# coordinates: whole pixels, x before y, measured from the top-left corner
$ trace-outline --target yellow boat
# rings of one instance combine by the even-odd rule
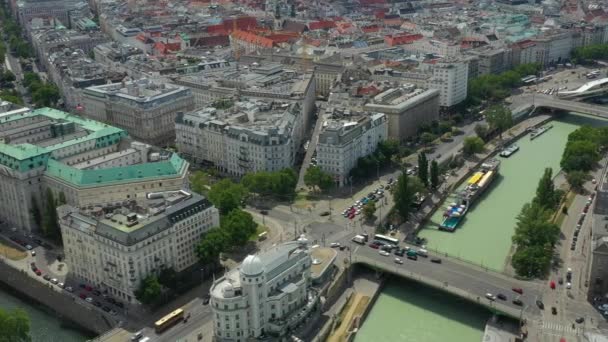
[[[484,174],[483,172],[476,172],[474,175],[469,178],[468,183],[469,185],[475,184],[481,179]]]

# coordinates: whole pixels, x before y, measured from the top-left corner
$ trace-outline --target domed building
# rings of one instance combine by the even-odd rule
[[[210,304],[213,310],[215,339],[219,341],[244,341],[265,336],[282,336],[308,316],[318,301],[318,296],[311,288],[311,269],[312,261],[307,240],[302,236],[298,241],[287,242],[256,255],[248,255],[240,266],[214,282],[210,290]]]

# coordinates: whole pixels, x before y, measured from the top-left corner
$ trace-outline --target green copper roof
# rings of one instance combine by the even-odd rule
[[[44,147],[41,147],[27,143],[20,144],[16,145],[11,145],[0,143],[0,153],[13,158],[17,160],[23,160],[35,157],[44,154],[52,152]]]
[[[46,175],[58,178],[70,183],[80,186],[91,186],[106,185],[110,183],[115,183],[130,182],[139,179],[148,179],[173,177],[181,174],[186,164],[186,162],[176,154],[173,154],[168,160],[164,161],[103,169],[87,170],[81,170],[61,163],[50,158],[47,164]]]

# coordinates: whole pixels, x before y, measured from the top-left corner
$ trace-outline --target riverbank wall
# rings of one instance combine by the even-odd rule
[[[103,333],[113,328],[115,324],[114,319],[110,316],[103,315],[92,308],[84,306],[84,303],[79,303],[75,297],[65,295],[56,291],[50,283],[44,283],[34,279],[24,271],[16,269],[0,260],[0,283],[5,287],[16,295],[25,300],[36,303],[43,306],[48,310],[55,314],[67,326],[72,327],[83,332],[88,335],[95,336]]]

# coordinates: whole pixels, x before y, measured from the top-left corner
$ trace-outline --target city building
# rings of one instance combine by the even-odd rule
[[[592,234],[591,247],[592,253],[590,273],[589,278],[590,282],[589,291],[589,296],[593,298],[598,296],[603,297],[608,293],[608,199],[608,167],[605,166],[601,179],[599,179],[593,208],[592,225]]]
[[[477,73],[471,77],[475,77],[488,74],[499,74],[509,70],[513,67],[512,60],[512,49],[507,47],[499,48],[492,46],[484,46],[476,49],[467,50],[466,54],[470,56],[474,56],[478,58],[477,65]]]
[[[249,172],[266,171],[276,171],[294,166],[297,152],[302,143],[304,132],[304,111],[298,103],[262,100],[245,100],[239,101],[227,100],[221,103],[227,109],[220,109],[209,106],[197,111],[179,114],[175,122],[176,144],[178,151],[195,162],[215,166],[221,173],[239,177]]]
[[[351,169],[355,167],[359,158],[372,154],[376,149],[379,143],[387,139],[388,133],[388,126],[387,115],[380,113],[374,114],[354,112],[348,109],[340,109],[332,108],[327,110],[323,118],[324,123],[318,138],[317,149],[317,165],[324,171],[329,173],[333,176],[337,186],[343,186],[350,183],[349,176]]]
[[[70,17],[76,17],[80,18],[88,16],[90,13],[88,5],[85,1],[77,0],[20,0],[15,2],[16,8],[15,8],[19,22],[24,25],[29,22],[32,18],[39,17],[52,17],[60,21],[67,27],[70,23]]]
[[[432,77],[427,84],[428,88],[440,90],[439,105],[442,107],[451,107],[465,100],[467,96],[468,84],[469,64],[467,60],[461,59],[442,59],[432,64]]]
[[[69,30],[63,27],[58,28],[44,29],[31,32],[32,45],[39,59],[43,62],[42,67],[46,69],[47,65],[44,61],[52,51],[68,47],[77,50],[82,50],[88,55],[96,45],[106,42],[107,38],[102,33],[93,31],[89,32],[81,32],[74,30]]]
[[[436,89],[431,89],[417,88],[411,84],[389,89],[375,96],[370,103],[365,104],[364,109],[373,113],[384,113],[388,118],[388,137],[402,141],[417,134],[417,131],[420,126],[439,119],[439,105],[440,91]]]
[[[132,136],[138,140],[157,146],[167,146],[173,144],[175,140],[175,118],[179,112],[187,112],[194,109],[194,99],[190,90],[184,87],[167,85],[163,83],[159,84],[146,79],[142,80],[95,86],[87,88],[83,93],[84,115],[89,118],[123,128]]]
[[[201,236],[211,228],[219,225],[219,211],[205,198],[197,194],[181,190],[166,192],[147,192],[140,198],[127,201],[123,205],[76,207],[64,205],[57,208],[66,263],[70,265],[70,272],[68,276],[76,278],[129,303],[136,302],[135,293],[144,279],[153,274],[158,275],[165,267],[179,272],[187,269],[198,261],[195,250]]]
[[[214,282],[210,290],[211,298],[210,302],[214,320],[214,338],[219,341],[245,341],[266,336],[284,336],[288,330],[300,324],[316,306],[319,298],[317,292],[312,289],[311,270],[312,263],[311,252],[306,239],[302,237],[296,241],[283,243],[256,255],[248,255],[240,266],[230,271],[224,276]]]
[[[189,164],[176,154],[154,148],[148,145],[130,140],[126,131],[106,124],[49,108],[41,108],[32,111],[26,108],[13,108],[3,105],[5,111],[0,113],[0,199],[0,219],[25,232],[34,231],[40,227],[31,214],[33,208],[43,208],[46,194],[50,189],[55,198],[64,197],[67,204],[79,207],[94,205],[114,205],[144,196],[146,192],[178,190],[186,186]]]

